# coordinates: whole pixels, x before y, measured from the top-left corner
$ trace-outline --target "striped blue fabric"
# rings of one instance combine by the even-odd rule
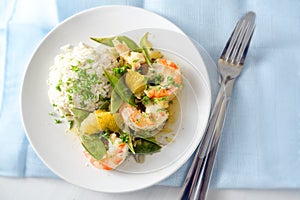
[[[202,45],[213,59],[217,60],[237,20],[250,9],[257,13],[256,29],[246,62],[245,69],[236,84],[219,149],[211,185],[216,188],[300,188],[300,62],[300,56],[296,55],[300,52],[300,1],[295,0],[285,1],[276,0],[272,1],[247,0],[243,1],[207,0],[187,0],[183,2],[179,0],[114,0],[110,1],[100,0],[47,0],[43,1],[33,0],[0,0],[0,148],[0,175],[15,177],[46,177],[57,178],[39,159],[29,144],[21,123],[19,107],[19,95],[22,76],[27,63],[34,50],[45,35],[57,24],[68,17],[80,11],[97,6],[114,5],[129,5],[143,8],[161,15],[174,23],[188,35]],[[190,159],[185,165],[174,174],[159,184],[173,186],[181,186],[191,161]]]

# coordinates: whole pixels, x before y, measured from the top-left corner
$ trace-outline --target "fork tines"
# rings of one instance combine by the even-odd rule
[[[226,62],[236,65],[243,65],[253,33],[255,28],[255,23],[254,25],[255,17],[255,13],[251,11],[246,14],[237,24],[228,41],[224,49],[220,58],[224,60]]]

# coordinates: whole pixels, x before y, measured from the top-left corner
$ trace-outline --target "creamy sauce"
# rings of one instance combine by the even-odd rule
[[[157,140],[158,141],[164,145],[169,144],[167,143],[173,142],[175,141],[176,133],[174,130],[178,130],[178,127],[181,114],[180,104],[178,98],[176,97],[172,100],[172,104],[170,101],[168,111],[169,109],[169,117],[164,127],[159,133],[155,135],[155,137]]]

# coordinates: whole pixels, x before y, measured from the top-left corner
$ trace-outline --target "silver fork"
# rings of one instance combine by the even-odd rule
[[[241,72],[255,27],[255,12],[248,12],[243,18],[239,20],[224,49],[218,62],[218,67],[220,78],[220,89],[217,96],[215,104],[212,111],[206,131],[200,143],[190,169],[185,180],[183,187],[180,194],[180,199],[195,199],[205,200],[217,150],[224,123],[227,110],[231,97],[235,81]]]

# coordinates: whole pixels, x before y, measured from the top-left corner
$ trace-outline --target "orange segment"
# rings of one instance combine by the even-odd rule
[[[118,132],[119,131],[119,127],[117,123],[113,114],[105,111],[99,110],[97,110],[94,112],[101,130],[110,130],[114,132]]]

